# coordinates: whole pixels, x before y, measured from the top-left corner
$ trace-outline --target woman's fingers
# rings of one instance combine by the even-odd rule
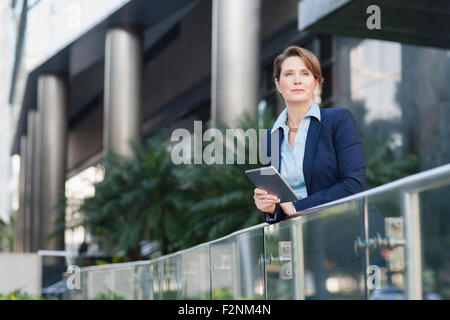
[[[254,200],[264,200],[262,199],[268,200],[272,200],[278,202],[281,200],[276,196],[269,193],[262,189],[256,188],[254,191]]]
[[[269,200],[273,201],[278,202],[281,200],[276,196],[272,195],[268,194],[269,195],[254,195],[254,199],[257,200]]]
[[[268,192],[264,190],[259,188],[255,188],[254,190],[254,194],[257,195],[272,195],[273,197],[273,194],[271,194]]]
[[[280,200],[277,196],[270,194],[266,191],[262,189],[258,188],[255,188],[254,192],[254,196],[255,204],[258,210],[265,212],[273,211],[275,207],[275,204],[280,202]]]
[[[267,200],[259,200],[261,201],[256,201],[256,206],[259,207],[265,207],[274,205],[279,202],[275,201]]]
[[[258,200],[257,205],[262,206],[267,206],[276,204],[276,202],[268,201],[259,201]]]
[[[255,188],[254,190],[254,194],[257,195],[265,195],[269,193],[264,190],[259,188]]]

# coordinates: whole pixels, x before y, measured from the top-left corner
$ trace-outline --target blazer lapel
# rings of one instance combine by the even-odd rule
[[[281,144],[283,139],[284,133],[282,129],[283,128],[280,128],[272,133],[271,132],[272,127],[267,130],[267,136],[266,134],[267,140],[267,148],[266,152],[267,156],[271,159],[267,165],[264,166],[273,166],[279,171],[280,171],[281,161]],[[273,135],[278,136],[278,164],[276,167],[274,161],[272,161],[276,155],[272,155],[272,143],[271,145]]]
[[[278,132],[279,136],[279,142],[278,146],[279,150],[278,167],[277,169],[279,173],[280,172],[281,166],[281,146],[284,134],[284,133],[283,129],[279,128]]]
[[[305,180],[305,184],[309,195],[310,194],[311,186],[312,167],[316,152],[318,140],[323,121],[323,114],[321,109],[321,117],[322,121],[318,121],[315,117],[311,117],[310,125],[309,125],[305,149],[303,165],[303,172]]]

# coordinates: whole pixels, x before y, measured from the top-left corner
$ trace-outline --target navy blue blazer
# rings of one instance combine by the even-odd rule
[[[365,190],[365,169],[366,163],[363,145],[358,133],[355,119],[349,110],[342,108],[320,108],[321,116],[321,121],[312,116],[307,134],[303,165],[303,170],[308,197],[295,201],[294,205],[297,212],[342,198]],[[270,224],[278,222],[288,217],[277,203],[274,214],[265,213],[265,221]],[[279,148],[277,170],[280,171],[279,165],[281,161],[281,143],[284,135],[283,130],[279,127]],[[268,128],[267,133],[267,155],[271,158],[271,141],[270,137],[272,128]],[[267,166],[271,165],[270,161]]]

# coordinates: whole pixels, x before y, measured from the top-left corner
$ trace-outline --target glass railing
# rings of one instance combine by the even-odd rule
[[[277,224],[269,225],[264,223],[198,246],[153,260],[81,268],[81,289],[66,290],[66,299],[274,299],[450,299],[450,164],[395,181],[337,201],[310,209]]]

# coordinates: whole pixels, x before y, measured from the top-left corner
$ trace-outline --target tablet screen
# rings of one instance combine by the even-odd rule
[[[255,186],[268,192],[279,197],[281,203],[286,202],[292,202],[298,200],[299,198],[283,177],[279,173],[273,166],[265,167],[249,170],[245,172],[250,179],[255,185]]]

